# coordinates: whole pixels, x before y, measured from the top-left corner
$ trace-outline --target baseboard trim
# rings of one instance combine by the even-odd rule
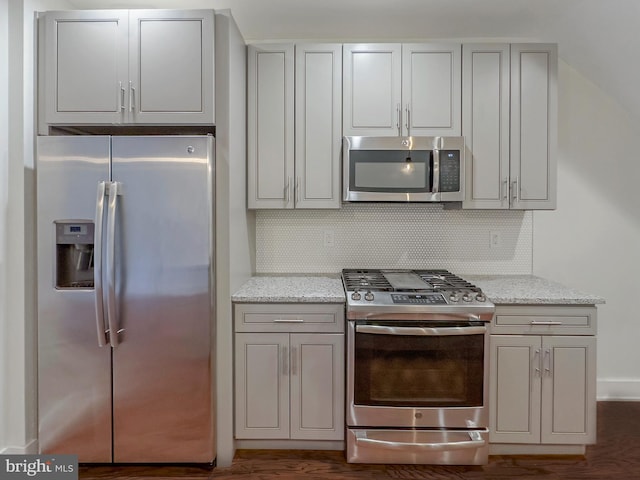
[[[597,400],[602,401],[640,401],[640,379],[599,379],[597,382]]]
[[[38,443],[37,439],[33,439],[23,446],[8,446],[0,450],[0,454],[10,454],[21,455],[38,454]]]

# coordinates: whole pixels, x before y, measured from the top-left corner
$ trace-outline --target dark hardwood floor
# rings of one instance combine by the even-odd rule
[[[174,466],[81,466],[79,478],[90,480],[110,480],[115,479],[148,480],[174,479],[189,480],[319,480],[342,479],[352,480],[403,479],[439,479],[506,480],[512,479],[581,480],[608,479],[623,480],[640,479],[640,402],[598,402],[598,445],[588,446],[586,456],[492,456],[488,465],[479,467],[465,466],[427,466],[346,464],[343,452],[323,451],[241,450],[237,452],[231,467],[209,469],[196,467]]]

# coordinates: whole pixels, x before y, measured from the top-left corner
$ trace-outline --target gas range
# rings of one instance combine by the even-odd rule
[[[343,269],[342,280],[347,296],[347,318],[367,318],[383,314],[423,315],[428,314],[456,314],[472,316],[485,321],[490,321],[495,309],[493,303],[488,300],[480,288],[446,270],[437,269],[423,270],[383,269]]]

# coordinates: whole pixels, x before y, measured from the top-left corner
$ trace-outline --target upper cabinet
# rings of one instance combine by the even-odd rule
[[[83,11],[52,11],[44,13],[44,69],[45,122],[49,124],[214,124],[214,10],[87,10]]]
[[[344,91],[343,102],[343,135],[348,136],[396,136],[423,135],[430,136],[461,135],[461,44],[345,44],[343,50]]]
[[[248,46],[248,208],[340,208],[340,178],[342,75],[342,49],[340,44],[267,44]]]
[[[464,208],[514,209],[554,209],[556,205],[557,94],[557,46],[549,44],[470,44],[463,47],[463,80],[462,133],[465,137],[466,153],[466,198]]]

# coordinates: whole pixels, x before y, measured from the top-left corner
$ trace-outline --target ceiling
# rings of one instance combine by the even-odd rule
[[[636,0],[180,0],[68,0],[72,8],[177,8],[201,8],[230,9],[246,41],[304,39],[324,41],[371,41],[456,39],[483,40],[521,40],[559,43],[559,57],[612,96],[640,123],[640,13],[640,1]]]

